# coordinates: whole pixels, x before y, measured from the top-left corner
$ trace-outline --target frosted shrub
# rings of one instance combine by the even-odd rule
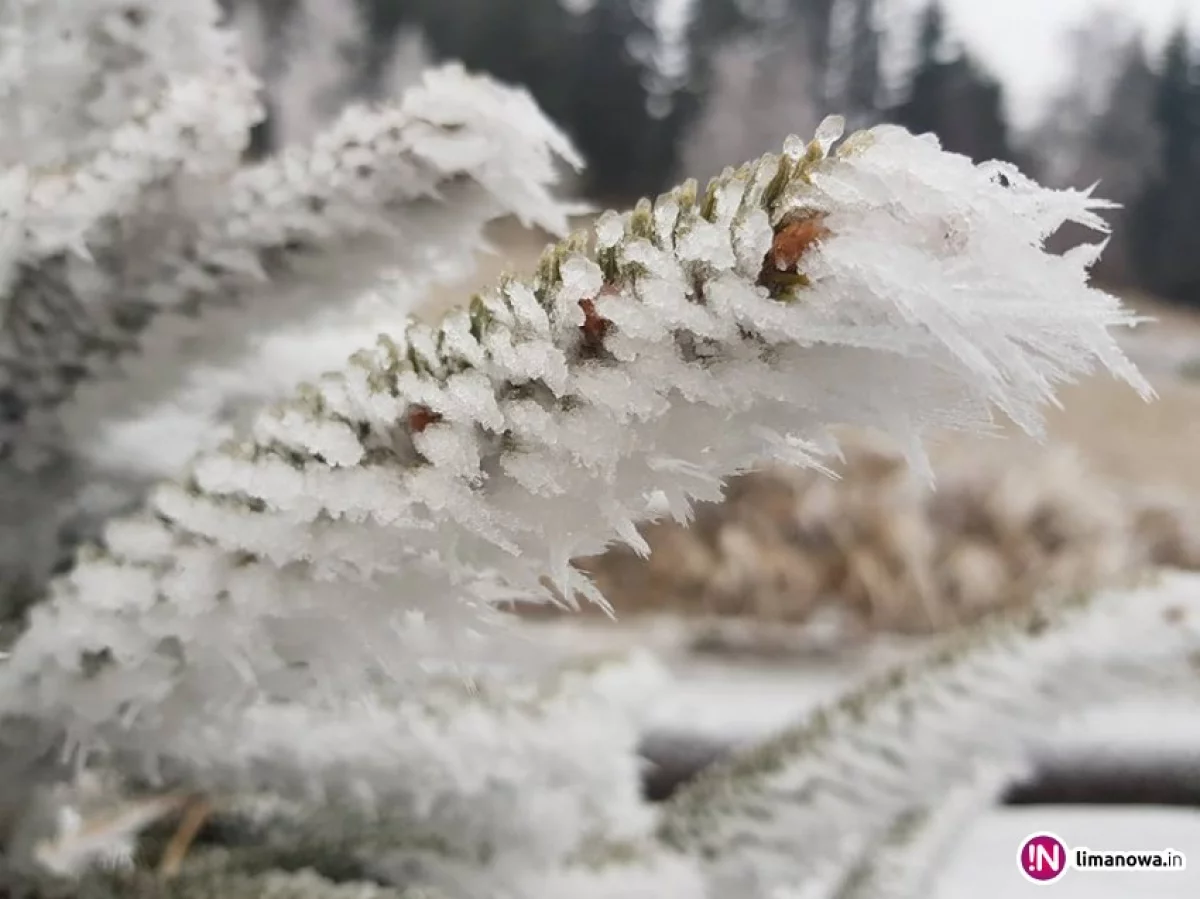
[[[1085,278],[1098,246],[1047,256],[1041,241],[1068,220],[1102,230],[1101,203],[1084,193],[1043,189],[1004,164],[975,165],[894,127],[842,137],[838,119],[700,188],[692,182],[549,247],[531,279],[506,278],[430,327],[405,315],[432,282],[460,275],[487,220],[507,213],[562,233],[570,208],[548,192],[571,148],[522,93],[449,67],[432,71],[393,106],[351,109],[312,141],[253,166],[238,161],[257,111],[253,85],[207,3],[9,5],[3,49],[6,160],[2,267],[6,316],[0,355],[5,413],[5,561],[38,600],[14,626],[0,672],[7,878],[36,895],[238,897],[762,897],[789,886],[835,896],[874,844],[902,862],[914,815],[942,822],[942,798],[977,797],[1006,770],[1025,709],[1050,713],[1060,696],[1044,687],[1066,664],[1097,671],[1153,646],[1162,665],[1127,686],[1177,676],[1193,637],[1173,603],[1188,601],[1186,579],[1128,602],[1105,594],[1074,606],[1033,607],[1019,623],[984,623],[956,649],[917,665],[685,791],[663,815],[639,795],[638,723],[663,674],[650,658],[558,659],[507,613],[511,602],[607,603],[570,560],[620,541],[644,551],[637,523],[663,515],[686,521],[693,500],[718,498],[725,477],[772,461],[817,466],[836,424],[868,425],[899,439],[922,471],[921,436],[932,427],[988,428],[996,408],[1035,434],[1056,385],[1101,366],[1150,394],[1109,333],[1133,319]],[[103,456],[104,433],[207,386],[219,396],[198,403],[181,464]],[[299,369],[247,388],[228,372],[286,329],[314,341]],[[58,577],[30,562],[69,543],[57,529],[81,509],[104,525]],[[69,15],[77,44],[69,55],[37,52]],[[368,324],[378,336],[345,359],[329,358]],[[54,103],[44,94],[48,77],[63,85]],[[205,814],[213,826],[188,849]]]

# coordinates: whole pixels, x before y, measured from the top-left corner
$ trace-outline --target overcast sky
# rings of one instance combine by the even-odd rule
[[[1027,124],[1045,98],[1049,86],[1064,76],[1064,61],[1060,43],[1062,35],[1074,25],[1106,9],[1115,9],[1126,18],[1141,23],[1155,47],[1160,46],[1164,37],[1182,20],[1186,20],[1194,32],[1200,33],[1200,0],[1016,0],[943,0],[952,26],[971,46],[994,73],[1001,77],[1009,94],[1010,110],[1020,125]],[[922,0],[909,0],[919,6]]]
[[[1112,13],[1142,30],[1152,51],[1160,49],[1167,35],[1180,23],[1186,23],[1200,41],[1200,0],[942,0],[955,36],[966,42],[980,59],[1004,83],[1010,115],[1020,128],[1034,123],[1055,86],[1067,75],[1069,66],[1062,40],[1071,30],[1093,17]],[[929,0],[887,0],[883,5],[893,26],[912,25]],[[661,0],[662,25],[669,29],[682,24],[694,0]],[[903,44],[911,47],[911,33],[897,35]],[[894,60],[893,75],[904,68],[904,60]],[[589,0],[562,0],[574,4],[587,4]]]

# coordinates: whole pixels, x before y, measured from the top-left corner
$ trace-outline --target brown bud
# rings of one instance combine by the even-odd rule
[[[780,296],[791,288],[808,285],[808,278],[797,269],[802,256],[808,249],[830,233],[824,224],[825,213],[817,213],[783,224],[775,233],[770,250],[766,253],[758,281],[759,286],[767,287],[773,296]]]
[[[810,217],[795,221],[783,226],[775,235],[767,260],[777,271],[795,273],[800,259],[809,248],[830,233],[824,224],[826,216],[823,212]]]
[[[429,425],[438,423],[442,420],[442,416],[423,405],[414,405],[409,409],[408,416],[408,423],[410,428],[413,433],[422,433]]]
[[[585,319],[580,329],[586,346],[597,349],[601,344],[609,329],[611,322],[603,317],[596,311],[594,299],[583,299],[578,302],[584,313]],[[613,285],[605,284],[602,288],[597,297],[617,295],[618,291]]]

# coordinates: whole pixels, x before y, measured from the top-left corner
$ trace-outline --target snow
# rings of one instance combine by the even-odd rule
[[[650,721],[652,729],[670,732],[686,732],[721,741],[732,739],[749,740],[764,736],[802,717],[820,703],[836,695],[857,678],[882,665],[884,658],[875,659],[856,674],[848,664],[793,666],[779,664],[727,662],[692,658],[676,661],[673,667],[676,679],[656,705]]]
[[[567,654],[645,648],[662,658],[674,676],[648,715],[649,730],[666,734],[689,734],[700,740],[735,742],[759,739],[791,723],[860,680],[919,653],[925,644],[919,640],[877,638],[861,648],[802,652],[798,646],[781,640],[768,655],[749,652],[727,655],[691,651],[697,628],[665,617],[633,623],[579,623],[566,619],[529,625],[532,641],[543,646],[552,645]],[[1141,761],[1188,759],[1200,757],[1200,706],[1184,698],[1167,697],[1104,704],[1080,713],[1036,745],[1037,757],[1055,761],[1070,757],[1098,760],[1135,757]],[[721,630],[726,645],[754,647],[755,633],[739,634],[730,624]]]
[[[1200,708],[1194,703],[1165,698],[1101,706],[1081,715],[1060,731],[1050,735],[1038,749],[1038,756],[1048,761],[1066,758],[1097,759],[1135,758],[1145,761],[1200,760]]]
[[[684,733],[719,742],[749,741],[761,738],[797,720],[859,679],[905,656],[903,647],[881,648],[856,664],[852,662],[798,665],[724,661],[687,657],[675,660],[672,667],[676,679],[655,705],[651,718],[651,730],[674,734]],[[1065,759],[1103,760],[1129,758],[1167,762],[1200,757],[1200,707],[1188,702],[1168,698],[1099,706],[1075,717],[1033,747],[1037,760],[1059,764]]]

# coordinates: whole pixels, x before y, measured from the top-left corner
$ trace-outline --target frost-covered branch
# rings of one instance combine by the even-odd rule
[[[370,691],[380,675],[399,682],[469,659],[499,600],[585,596],[604,601],[569,561],[619,538],[640,546],[635,521],[665,512],[686,518],[690,500],[718,496],[722,477],[766,460],[810,462],[838,423],[871,424],[909,441],[915,457],[926,426],[987,427],[995,405],[1032,431],[1056,384],[1101,363],[1149,393],[1108,330],[1131,321],[1116,300],[1085,285],[1094,247],[1060,257],[1043,253],[1041,240],[1068,219],[1102,227],[1087,194],[1042,190],[1005,165],[980,166],[893,127],[856,135],[830,155],[839,127],[829,122],[808,146],[800,141],[716,180],[701,194],[692,183],[550,249],[532,281],[507,280],[434,328],[411,324],[256,420],[247,438],[198,457],[184,482],[159,490],[146,514],[115,523],[35,612],[0,673],[0,708],[56,722],[80,742],[188,757],[194,727],[229,725],[261,698],[320,704]]]
[[[802,896],[817,896],[830,899],[923,899],[934,885],[939,865],[974,820],[994,806],[1006,787],[1012,783],[1021,766],[985,764],[962,784],[932,798],[926,805],[902,813],[891,825],[886,835],[879,844],[868,847],[863,858],[830,888],[805,889],[779,895],[775,899],[798,899]]]
[[[0,336],[0,502],[6,511],[0,523],[0,621],[5,622],[43,588],[48,571],[60,562],[75,533],[84,478],[53,414],[72,388],[97,363],[136,345],[133,336],[144,320],[145,305],[132,283],[108,292],[97,258],[107,259],[121,241],[123,224],[144,213],[147,195],[162,198],[165,185],[181,181],[204,184],[237,162],[257,106],[252,81],[234,65],[193,77],[172,79],[161,94],[147,99],[87,157],[48,165],[56,156],[30,151],[29,160],[0,171]],[[28,36],[19,30],[0,41],[6,48]],[[121,259],[120,265],[137,266],[135,255]]]
[[[22,0],[8,0],[0,10],[0,111],[6,126],[0,136],[0,166],[25,165],[56,170],[72,168],[109,150],[113,134],[141,115],[174,83],[244,71],[237,34],[220,26],[221,9],[214,0]],[[225,110],[225,119],[209,121],[213,137],[222,132],[223,121],[233,127],[244,110],[237,105]]]
[[[31,137],[25,156],[0,171],[6,222],[0,233],[0,423],[0,459],[36,469],[45,448],[56,441],[54,410],[99,364],[133,348],[153,306],[136,274],[157,247],[149,237],[170,224],[172,214],[183,215],[176,193],[218,181],[239,164],[249,128],[259,113],[254,83],[241,65],[222,59],[222,65],[189,77],[173,77],[160,93],[147,96],[87,154],[58,161]],[[5,44],[29,41],[32,36],[19,29]],[[41,426],[38,433],[28,434],[31,423]]]
[[[696,871],[690,863],[664,852],[653,840],[653,808],[641,799],[636,745],[649,698],[657,694],[662,673],[646,659],[638,657],[555,671],[524,686],[509,679],[491,683],[472,698],[458,688],[435,690],[426,702],[404,701],[340,714],[300,709],[253,709],[254,722],[236,737],[240,757],[227,759],[224,781],[269,785],[273,794],[300,797],[254,823],[245,850],[252,857],[270,853],[300,859],[311,851],[353,860],[385,882],[400,886],[431,886],[456,899],[488,895],[552,899],[557,896],[631,895],[662,886],[664,877],[691,881],[692,891],[670,895],[698,896]],[[623,893],[637,882],[648,885]]]
[[[27,416],[49,414],[81,388],[88,387],[65,418],[79,440],[90,439],[98,425],[133,414],[140,404],[169,395],[193,364],[247,353],[257,335],[312,315],[338,298],[351,301],[389,269],[426,272],[426,282],[447,275],[442,250],[457,263],[481,224],[503,212],[551,230],[565,231],[567,209],[549,196],[558,157],[576,161],[572,150],[524,94],[451,67],[433,71],[394,108],[353,108],[309,147],[295,147],[264,163],[230,173],[214,196],[177,198],[164,209],[141,209],[141,215],[111,221],[116,232],[86,259],[70,255],[19,267],[9,290],[4,359],[5,391],[17,413],[0,438],[5,446],[14,441]],[[116,359],[128,362],[124,371],[112,371]],[[87,383],[106,374],[109,383]]]
[[[431,887],[452,899],[508,895],[525,899],[637,895],[668,880],[692,884],[678,899],[701,895],[695,866],[655,845],[653,808],[641,798],[637,744],[649,698],[658,695],[663,673],[648,657],[636,656],[583,660],[468,687],[458,680],[427,684],[419,696],[396,695],[385,688],[377,698],[336,709],[260,704],[248,710],[236,731],[190,728],[194,755],[209,759],[207,774],[188,778],[189,788],[206,787],[230,868],[245,873],[310,867],[327,876],[371,880],[402,887]],[[109,802],[115,809],[68,795],[54,802],[61,818],[84,818],[85,826],[31,840],[37,860],[77,874],[95,855],[129,854],[129,840],[116,830],[136,812],[163,806],[162,785],[150,802]],[[535,646],[522,645],[521,656],[546,658]],[[163,854],[142,843],[139,854],[153,858]],[[177,774],[168,767],[156,773],[170,783]]]
[[[250,129],[264,114],[235,33],[224,25],[216,2],[94,0],[77,9],[59,0],[7,4],[0,25],[0,107],[11,126],[0,137],[0,187],[7,215],[0,236],[0,454],[34,471],[64,444],[60,424],[81,448],[94,444],[98,428],[168,400],[196,363],[238,359],[263,333],[353,300],[386,269],[405,271],[408,291],[419,296],[431,281],[460,274],[476,245],[479,224],[505,213],[562,233],[568,209],[547,196],[560,160],[578,163],[571,148],[522,91],[503,88],[452,67],[432,72],[398,103],[381,109],[354,108],[323,135],[257,167],[241,167]]]
[[[918,663],[902,667],[820,711],[808,721],[704,773],[672,799],[660,829],[667,845],[708,858],[713,882],[738,895],[766,896],[782,885],[827,896],[829,885],[842,881],[852,887],[860,862],[889,841],[889,833],[908,818],[954,802],[954,791],[969,786],[990,767],[1022,761],[1022,749],[1046,727],[1090,705],[1125,694],[1168,687],[1195,691],[1200,617],[1200,575],[1167,572],[1158,582],[1134,589],[1102,592],[1066,601],[1051,601],[980,624]]]
[[[452,66],[430,72],[393,107],[351,109],[314,143],[252,167],[237,168],[254,107],[244,70],[207,86],[191,81],[170,96],[162,114],[117,132],[109,157],[97,156],[91,167],[114,177],[42,175],[17,223],[30,235],[0,257],[12,261],[0,329],[0,454],[0,491],[10,506],[34,511],[5,518],[0,530],[1,619],[12,616],[8,604],[22,605],[80,533],[89,537],[104,517],[137,501],[148,477],[174,474],[173,462],[213,443],[240,407],[278,398],[334,361],[315,344],[304,364],[231,389],[229,373],[268,335],[335,316],[371,311],[376,328],[401,319],[434,282],[457,280],[471,269],[485,223],[506,215],[563,234],[571,207],[550,197],[560,160],[577,161],[571,148],[522,91],[506,88]],[[103,429],[119,423],[136,435],[144,420],[163,414],[178,421],[167,442],[108,452]],[[104,470],[89,486],[110,493],[100,503],[82,495],[77,452]],[[68,200],[96,215],[58,222]],[[384,275],[391,280],[386,296],[364,296]],[[160,164],[176,148],[177,178]],[[222,139],[234,152],[217,152],[212,146]]]
[[[235,731],[194,728],[189,735],[194,759],[204,758],[200,784],[224,791],[266,790],[288,799],[259,828],[268,844],[341,843],[364,858],[434,849],[444,863],[480,866],[499,857],[520,859],[524,864],[545,865],[584,851],[586,840],[599,835],[614,842],[635,841],[649,833],[653,821],[641,797],[636,747],[649,698],[661,688],[665,674],[649,658],[635,655],[531,673],[525,665],[520,676],[494,677],[469,687],[457,680],[426,684],[421,696],[409,697],[383,687],[379,697],[335,708],[259,703],[249,709]]]
[[[90,256],[89,244],[103,243],[110,235],[97,233],[105,223],[111,227],[122,217],[136,213],[146,191],[169,178],[181,175],[201,177],[217,174],[237,160],[245,144],[246,131],[257,110],[254,85],[245,73],[235,68],[172,83],[150,107],[114,131],[108,143],[87,160],[53,169],[20,166],[9,170],[6,177],[23,186],[25,195],[6,204],[6,213],[21,222],[23,237],[9,256],[27,270],[61,253]],[[16,290],[8,288],[9,303],[17,303]],[[7,286],[12,275],[6,270],[4,282]]]

